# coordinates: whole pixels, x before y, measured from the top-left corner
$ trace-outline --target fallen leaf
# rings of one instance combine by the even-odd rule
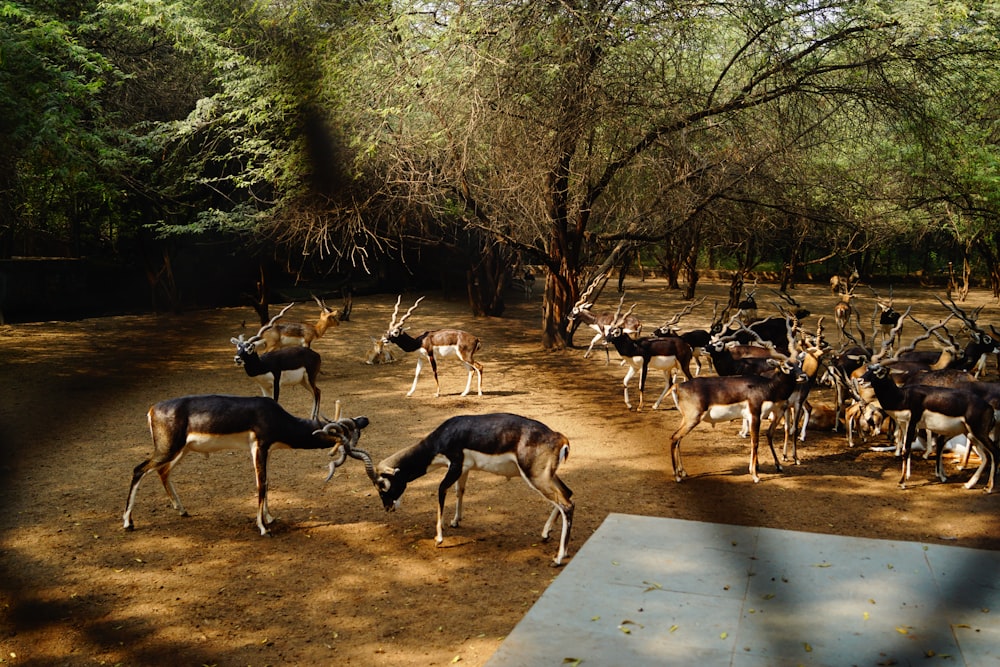
[[[776,595],[772,593],[768,593],[763,595],[762,594],[762,599],[767,600],[773,599]]]
[[[819,568],[828,568],[832,566],[832,564],[830,563],[818,563],[820,564],[815,564],[812,566]]]
[[[570,665],[573,667],[578,667],[582,663],[582,659],[579,658],[565,657],[562,662],[563,665]]]
[[[601,617],[599,615],[591,617],[591,620],[592,622],[600,620]]]
[[[805,651],[808,652],[812,652],[812,646],[808,643],[804,643],[803,646]]]
[[[669,628],[669,632],[673,633],[674,632],[678,629],[679,626],[675,624]]]
[[[451,661],[453,664],[458,662],[462,660],[461,656],[459,655],[455,655]]]
[[[720,638],[724,640],[725,639],[728,637],[728,633],[727,632],[723,632],[719,634]]]
[[[898,626],[895,628],[897,632],[904,635],[908,634],[908,628],[900,626]]]
[[[863,619],[865,620],[869,620],[870,616],[869,612],[864,612],[863,615]]]
[[[655,582],[644,581],[642,582],[648,586],[643,592],[648,592],[652,590],[662,590],[662,585]]]

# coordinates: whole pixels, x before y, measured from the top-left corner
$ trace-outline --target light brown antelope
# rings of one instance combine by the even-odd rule
[[[322,360],[319,354],[310,348],[298,346],[281,348],[259,355],[255,346],[262,340],[262,336],[284,313],[288,306],[248,340],[244,340],[242,333],[238,338],[231,338],[231,342],[236,346],[235,364],[243,367],[248,376],[258,383],[263,395],[279,400],[281,385],[302,385],[313,394],[312,420],[318,417],[321,393],[316,381],[320,372]]]
[[[265,330],[261,337],[265,347],[261,352],[269,352],[283,347],[294,346],[301,346],[310,347],[315,340],[323,336],[329,328],[337,327],[340,323],[339,318],[340,311],[330,309],[323,300],[313,295],[313,298],[320,307],[320,313],[315,323],[303,323],[277,322],[271,327]],[[294,303],[283,309],[282,314],[290,307]]]
[[[444,505],[448,489],[456,484],[456,513],[450,525],[457,528],[462,517],[462,506],[468,473],[473,470],[481,470],[509,478],[519,476],[555,506],[542,530],[542,539],[547,541],[557,515],[562,517],[562,530],[559,549],[553,564],[559,567],[566,557],[574,510],[571,491],[557,475],[557,469],[569,455],[569,441],[565,436],[552,430],[540,422],[516,414],[497,413],[493,414],[457,416],[448,419],[418,443],[397,452],[377,464],[374,481],[386,512],[396,510],[409,482],[424,476],[432,465],[447,466],[447,471],[438,488],[435,543],[440,546],[443,541]]]
[[[752,479],[755,483],[760,481],[757,470],[761,415],[771,411],[779,415],[796,386],[809,380],[800,367],[790,361],[769,360],[777,370],[772,377],[748,375],[717,377],[700,377],[675,385],[678,405],[682,420],[679,427],[670,438],[670,450],[675,480],[679,482],[687,475],[681,459],[680,444],[683,438],[701,422],[712,424],[746,418],[750,424],[751,453],[749,471]],[[773,435],[778,420],[773,420],[767,434],[777,473],[783,471],[773,444]]]
[[[387,331],[380,340],[379,344],[392,343],[406,352],[417,352],[416,370],[412,386],[405,396],[411,396],[415,391],[425,361],[429,361],[433,373],[436,386],[435,397],[440,397],[440,386],[437,367],[437,358],[457,357],[468,370],[467,384],[461,396],[466,396],[470,392],[473,375],[477,375],[477,394],[482,397],[482,377],[483,365],[475,360],[474,356],[481,346],[479,338],[467,332],[455,329],[443,329],[426,331],[414,338],[404,331],[403,325],[424,298],[420,297],[416,301],[397,322],[396,320],[401,300],[401,294],[397,300]]]
[[[312,449],[341,448],[342,456],[330,466],[341,465],[348,455],[363,461],[370,477],[374,479],[371,457],[356,446],[362,430],[370,423],[366,416],[330,421],[294,417],[269,398],[216,395],[192,395],[161,401],[150,408],[147,415],[153,446],[153,455],[135,467],[129,489],[123,520],[124,528],[131,531],[134,527],[132,516],[139,484],[148,473],[156,471],[173,507],[183,516],[188,516],[170,479],[170,474],[187,454],[193,452],[207,455],[219,451],[248,448],[254,467],[257,491],[257,525],[262,535],[269,534],[274,518],[269,512],[267,498],[268,483],[267,466],[270,451],[277,448]]]
[[[588,359],[595,344],[600,340],[605,339],[606,364],[610,362],[610,355],[607,345],[606,336],[615,316],[612,312],[592,313],[593,303],[588,301],[594,290],[603,278],[605,274],[598,274],[573,306],[567,318],[571,322],[578,321],[596,332],[583,356]],[[629,315],[621,327],[627,335],[635,335],[641,333],[642,323],[637,317]]]

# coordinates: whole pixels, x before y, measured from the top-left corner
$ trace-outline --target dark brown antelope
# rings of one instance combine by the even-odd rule
[[[457,528],[462,517],[462,506],[468,473],[473,470],[481,470],[509,478],[519,476],[555,506],[542,530],[542,539],[547,541],[556,517],[562,516],[562,534],[554,565],[561,565],[566,556],[574,509],[571,491],[557,475],[557,468],[569,455],[569,440],[536,420],[509,413],[458,416],[448,419],[418,443],[397,452],[379,463],[373,479],[386,512],[397,508],[408,483],[425,475],[432,465],[447,466],[447,471],[438,488],[437,516],[435,542],[440,546],[443,541],[444,505],[448,489],[456,483],[456,513],[450,525]]]
[[[751,453],[749,471],[754,483],[761,481],[757,472],[758,450],[762,414],[770,413],[781,414],[789,397],[798,385],[807,382],[808,378],[798,365],[788,361],[769,360],[776,370],[772,377],[747,375],[719,377],[699,377],[675,385],[678,406],[682,420],[679,427],[670,438],[670,449],[675,481],[680,482],[687,474],[681,461],[680,444],[683,438],[701,422],[712,424],[746,418],[750,425]],[[783,471],[772,442],[778,419],[774,419],[768,431],[768,441],[777,471]]]
[[[900,489],[905,487],[910,474],[912,444],[918,428],[926,429],[940,437],[950,437],[964,433],[970,445],[979,451],[982,463],[965,486],[968,490],[974,487],[983,471],[989,466],[989,474],[985,489],[986,493],[992,493],[997,461],[997,446],[991,438],[995,420],[993,408],[983,399],[968,390],[916,385],[898,386],[890,376],[890,370],[876,361],[870,364],[861,379],[862,384],[868,384],[873,388],[883,409],[893,418],[902,434],[902,471],[899,482]],[[936,475],[941,482],[947,481],[941,463],[942,441],[937,447]]]
[[[258,506],[256,522],[262,536],[268,534],[274,518],[269,512],[267,500],[268,481],[267,466],[270,451],[275,448],[312,449],[341,448],[342,457],[332,465],[341,465],[348,455],[363,461],[370,477],[374,479],[371,457],[356,446],[362,430],[370,423],[366,416],[330,421],[294,417],[269,398],[216,395],[194,395],[160,401],[150,408],[147,417],[153,444],[153,455],[135,467],[129,489],[123,520],[125,530],[133,530],[132,515],[139,483],[150,472],[157,472],[173,507],[183,516],[188,516],[170,479],[171,472],[189,452],[208,454],[220,451],[249,448],[255,472]]]
[[[288,306],[248,340],[244,340],[242,333],[238,338],[231,338],[231,342],[236,346],[235,364],[243,367],[248,376],[257,382],[264,396],[269,396],[277,402],[279,398],[281,385],[301,385],[312,393],[314,399],[311,417],[317,419],[319,411],[321,392],[316,382],[322,363],[320,355],[309,347],[298,346],[281,348],[259,355],[255,347],[262,339],[262,335],[271,328],[290,306]]]
[[[621,315],[624,296],[623,294],[606,335],[606,340],[612,343],[629,368],[623,380],[625,404],[629,409],[633,408],[629,396],[629,384],[637,372],[639,373],[639,402],[636,411],[641,411],[644,398],[644,387],[650,369],[663,371],[664,376],[664,389],[652,408],[656,411],[672,385],[674,373],[679,370],[687,379],[691,379],[690,364],[693,354],[692,347],[679,336],[658,336],[634,339],[626,333],[625,325],[635,305]]]
[[[435,397],[440,397],[440,386],[437,367],[437,359],[452,357],[458,358],[468,370],[467,384],[461,396],[466,396],[470,392],[473,374],[477,375],[477,394],[482,397],[482,377],[483,365],[474,360],[474,355],[481,346],[479,338],[467,332],[455,329],[443,329],[426,331],[414,338],[404,331],[403,324],[425,297],[419,297],[400,319],[396,321],[401,299],[401,294],[397,300],[387,331],[379,341],[381,345],[392,343],[406,352],[417,352],[417,363],[413,384],[405,396],[411,396],[415,391],[425,361],[429,361],[433,373],[436,386]]]

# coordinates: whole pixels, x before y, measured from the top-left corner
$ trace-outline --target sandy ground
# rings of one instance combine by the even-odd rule
[[[271,508],[278,519],[272,539],[257,534],[252,469],[245,451],[187,459],[173,477],[191,517],[174,513],[154,476],[140,486],[133,533],[122,531],[121,516],[132,468],[152,451],[144,413],[157,400],[194,393],[256,394],[256,387],[234,363],[230,339],[255,321],[250,308],[187,313],[182,316],[133,316],[0,327],[0,504],[0,662],[17,665],[245,665],[338,664],[412,666],[484,663],[559,571],[549,566],[557,544],[538,539],[550,506],[522,482],[472,473],[462,528],[446,528],[442,548],[434,547],[434,498],[441,468],[410,486],[397,513],[386,514],[359,462],[351,460],[325,486],[326,452],[278,450],[271,458]],[[442,396],[435,399],[429,370],[411,399],[404,396],[412,381],[414,358],[376,367],[362,363],[372,337],[385,331],[395,295],[358,298],[351,319],[313,345],[324,358],[323,411],[329,415],[337,398],[347,413],[372,419],[359,444],[377,460],[417,441],[448,416],[509,410],[541,420],[569,437],[573,450],[560,475],[576,494],[572,554],[611,511],[825,533],[1000,549],[999,497],[961,488],[970,471],[956,471],[944,485],[933,480],[931,463],[918,458],[909,489],[896,488],[899,466],[892,454],[847,447],[843,434],[811,433],[801,450],[802,464],[777,475],[769,454],[761,453],[762,482],[754,485],[747,474],[748,442],[736,437],[737,425],[700,426],[682,443],[689,479],[674,483],[665,446],[679,419],[676,410],[629,412],[621,399],[622,368],[601,353],[584,360],[582,350],[540,351],[540,302],[513,295],[504,319],[472,319],[462,304],[431,292],[408,323],[415,329],[462,327],[483,339],[484,397],[459,397],[466,375],[454,362],[441,364]],[[650,330],[685,305],[661,281],[631,282],[628,296]],[[944,314],[931,292],[896,288],[896,302],[935,322]],[[825,286],[800,286],[794,293],[799,301],[829,321],[835,299]],[[699,286],[710,299],[683,322],[690,327],[707,325],[713,299],[724,301],[725,285]],[[308,415],[312,397],[292,386],[281,401],[294,414]],[[980,322],[1000,322],[996,305],[985,292],[973,292],[966,306],[985,305]],[[758,291],[762,312],[772,310],[769,290]],[[653,378],[646,394],[659,395],[660,378]],[[312,318],[311,303],[291,311]],[[860,299],[866,317],[874,302]]]

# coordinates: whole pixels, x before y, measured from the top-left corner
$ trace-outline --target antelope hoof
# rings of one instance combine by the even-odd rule
[[[131,532],[135,530],[133,524],[129,524],[124,526],[124,530],[127,531]]]

